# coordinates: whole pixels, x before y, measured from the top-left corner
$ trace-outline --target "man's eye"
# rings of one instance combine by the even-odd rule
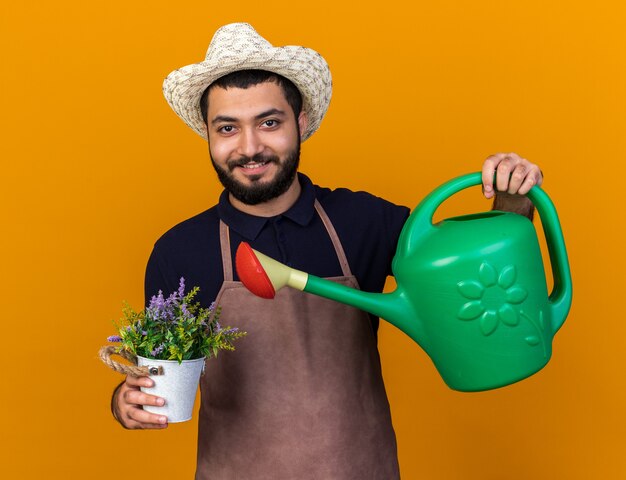
[[[267,127],[274,127],[278,125],[278,121],[271,119],[273,120],[267,120],[263,122],[263,125]]]
[[[218,131],[224,133],[229,133],[233,132],[234,128],[234,127],[230,125],[226,125],[219,128]]]

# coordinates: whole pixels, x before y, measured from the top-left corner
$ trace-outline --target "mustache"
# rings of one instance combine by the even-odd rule
[[[243,166],[249,163],[279,163],[279,158],[275,155],[270,155],[256,154],[251,157],[249,156],[243,156],[235,160],[229,161],[227,165],[230,171],[234,170],[237,167]]]

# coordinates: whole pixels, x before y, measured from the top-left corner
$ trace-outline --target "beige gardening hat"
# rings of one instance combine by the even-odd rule
[[[164,96],[173,110],[183,121],[203,138],[207,139],[206,128],[201,115],[200,99],[205,89],[217,79],[235,71],[255,69],[269,71],[280,75],[292,81],[301,93],[303,101],[303,108],[308,118],[308,125],[302,136],[303,141],[310,137],[318,128],[328,108],[332,93],[332,81],[328,65],[321,55],[313,50],[299,46],[274,47],[256,32],[252,26],[246,23],[232,23],[218,29],[210,44],[204,61],[183,67],[172,72],[165,79],[163,85]]]

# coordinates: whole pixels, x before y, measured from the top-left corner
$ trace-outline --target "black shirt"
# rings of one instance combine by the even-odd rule
[[[257,217],[237,210],[230,204],[226,190],[222,193],[217,205],[177,225],[167,232],[156,242],[147,266],[145,281],[146,302],[161,289],[165,295],[177,289],[180,278],[184,277],[188,292],[193,286],[201,287],[197,298],[205,308],[216,298],[223,281],[219,233],[220,218],[229,226],[231,247],[233,258],[240,242],[244,240],[257,250],[289,266],[320,277],[342,276],[341,268],[328,234],[314,207],[314,199],[318,200],[331,220],[345,251],[349,265],[362,290],[370,292],[381,292],[387,276],[391,274],[391,264],[400,232],[409,214],[409,208],[398,206],[365,192],[355,192],[342,188],[333,190],[313,185],[309,178],[299,172],[298,177],[302,189],[299,198],[289,210],[275,217]],[[378,320],[372,316],[374,328],[378,326]],[[234,268],[234,281],[239,279]]]

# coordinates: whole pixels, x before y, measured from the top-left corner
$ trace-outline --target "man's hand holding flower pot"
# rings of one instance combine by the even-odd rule
[[[156,406],[162,406],[166,403],[164,399],[141,391],[139,387],[150,388],[154,386],[154,381],[148,376],[140,377],[127,376],[126,380],[116,389],[112,399],[112,412],[114,416],[123,427],[127,429],[162,429],[168,427],[167,417],[143,410],[143,405]]]

